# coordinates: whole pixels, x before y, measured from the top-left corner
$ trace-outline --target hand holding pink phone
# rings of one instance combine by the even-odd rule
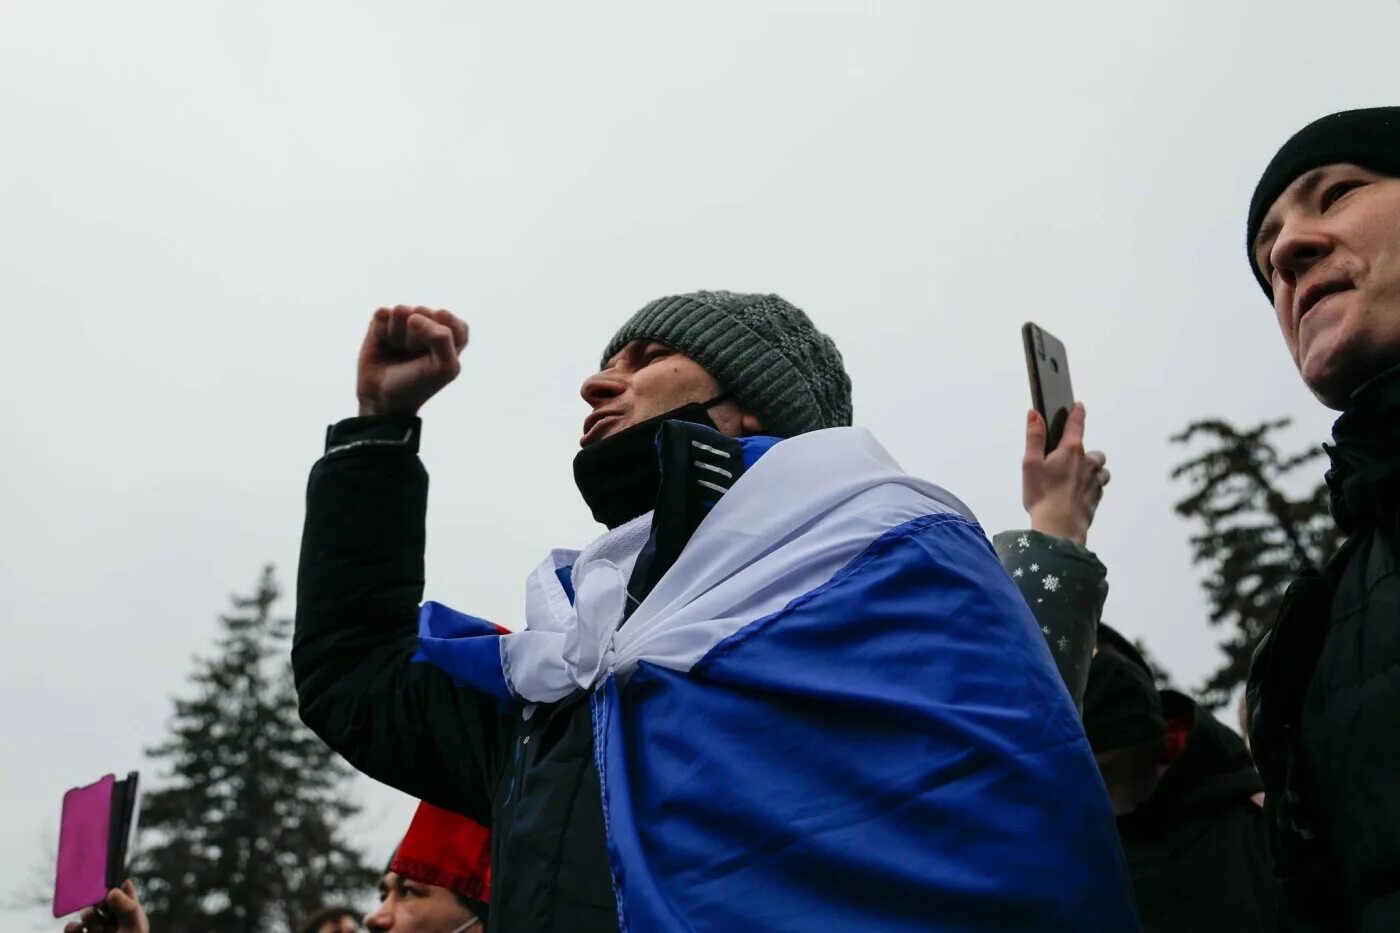
[[[53,916],[60,917],[102,902],[110,889],[118,886],[123,879],[128,847],[136,819],[137,772],[132,772],[122,781],[109,773],[90,785],[70,789],[63,798],[53,909]]]

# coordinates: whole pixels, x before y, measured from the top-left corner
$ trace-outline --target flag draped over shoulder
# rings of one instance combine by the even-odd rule
[[[1077,715],[1031,614],[965,506],[936,486],[907,476],[863,428],[838,428],[787,439],[767,451],[714,506],[665,575],[620,626],[628,566],[598,549],[556,553],[532,576],[527,631],[506,636],[434,604],[425,605],[420,642],[425,658],[464,682],[508,700],[547,701],[570,689],[592,689],[596,761],[602,784],[610,856],[623,930],[654,931],[732,928],[774,930],[1135,930],[1132,895],[1106,794]]]

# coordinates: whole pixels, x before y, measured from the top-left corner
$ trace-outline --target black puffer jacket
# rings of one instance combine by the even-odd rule
[[[327,454],[313,467],[308,487],[292,659],[302,718],[321,738],[359,770],[406,793],[474,819],[492,830],[492,880],[490,929],[524,933],[602,933],[619,929],[606,841],[599,774],[594,765],[593,727],[589,695],[579,690],[561,701],[504,714],[488,696],[455,686],[450,676],[429,664],[411,662],[418,648],[418,608],[423,596],[427,475],[417,455],[420,425],[417,419],[355,418],[333,426],[327,437]],[[738,444],[728,451],[729,480],[706,472],[703,486],[693,480],[697,465],[689,431],[703,431],[708,450],[730,442],[701,427],[670,421],[661,428],[658,444],[664,473],[647,543],[627,584],[635,606],[668,569],[716,498],[743,474]]]
[[[1183,694],[1165,689],[1160,694],[1164,714],[1169,724],[1190,723],[1186,744],[1145,805],[1118,820],[1119,834],[1126,854],[1145,933],[1199,933],[1270,930],[1274,927],[1277,893],[1265,814],[1253,798],[1263,787],[1242,739]]]
[[[1279,918],[1283,930],[1400,931],[1400,572],[1400,369],[1394,369],[1361,388],[1336,423],[1328,482],[1333,498],[1333,513],[1349,539],[1323,573],[1306,572],[1289,588],[1277,625],[1257,651],[1250,677],[1251,741],[1265,784],[1279,874],[1284,881]]]
[[[520,714],[502,715],[491,698],[455,686],[449,676],[427,664],[410,662],[417,649],[417,617],[424,586],[423,565],[427,475],[418,457],[418,419],[361,418],[339,423],[328,433],[328,452],[311,471],[299,572],[296,626],[292,657],[303,721],[361,772],[435,805],[464,814],[493,829],[491,930],[600,933],[618,929],[605,841],[599,780],[592,762],[592,723],[586,694],[533,709],[528,721]]]

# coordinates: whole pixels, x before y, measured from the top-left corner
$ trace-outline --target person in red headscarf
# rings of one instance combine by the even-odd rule
[[[380,905],[364,919],[370,933],[482,933],[489,913],[490,857],[490,832],[473,820],[422,802],[380,882]]]

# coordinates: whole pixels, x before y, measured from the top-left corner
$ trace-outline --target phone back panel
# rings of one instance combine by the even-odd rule
[[[108,774],[92,785],[70,789],[63,798],[53,910],[54,917],[61,917],[97,904],[103,900],[108,890],[107,875],[113,792],[115,776]]]
[[[1045,419],[1048,427],[1046,452],[1053,450],[1059,443],[1070,411],[1075,400],[1070,378],[1067,354],[1063,343],[1047,331],[1032,323],[1027,323],[1022,329],[1034,405]]]

